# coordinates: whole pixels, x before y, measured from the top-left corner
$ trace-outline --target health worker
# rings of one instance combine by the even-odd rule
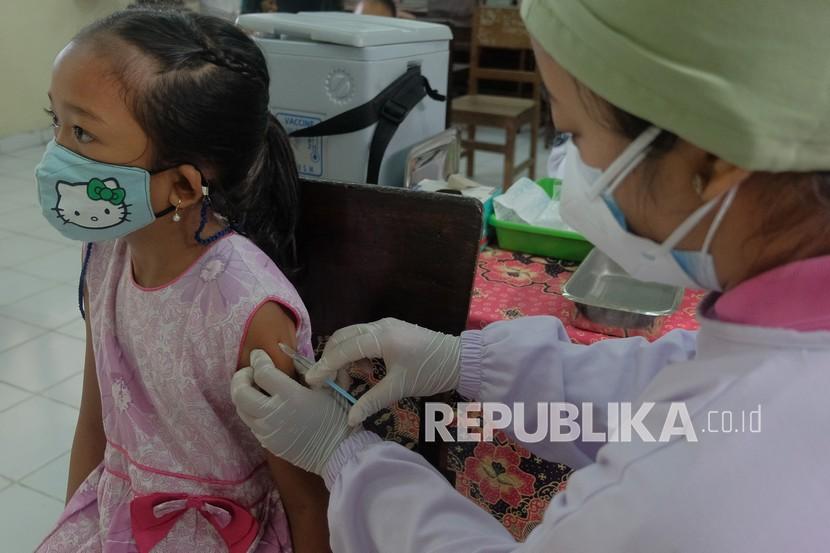
[[[639,280],[711,290],[699,308],[699,332],[674,331],[652,343],[639,338],[606,340],[589,346],[572,344],[560,321],[552,317],[521,318],[450,337],[392,319],[348,328],[334,334],[319,363],[306,375],[307,389],[277,370],[264,353],[251,354],[252,366],[235,375],[232,393],[239,412],[266,448],[288,461],[324,477],[331,494],[328,516],[333,551],[349,553],[620,552],[656,553],[828,551],[830,536],[830,229],[830,4],[825,0],[524,0],[521,8],[551,100],[557,128],[571,135],[561,199],[564,220]],[[553,498],[540,525],[519,545],[493,517],[457,492],[421,456],[356,427],[367,416],[403,397],[428,396],[454,390],[478,402],[525,403],[523,427],[538,428],[535,405],[548,402],[591,403],[595,432],[608,417],[609,404],[654,405],[643,422],[654,441],[632,434],[631,440],[519,443],[540,457],[575,467],[566,489]],[[354,360],[382,356],[387,376],[349,410],[322,384]],[[713,413],[754,413],[760,409],[759,431],[708,432]],[[664,424],[679,403],[686,410],[697,441],[685,433],[659,439]]]

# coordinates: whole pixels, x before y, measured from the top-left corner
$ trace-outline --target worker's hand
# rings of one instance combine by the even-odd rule
[[[240,370],[232,377],[231,396],[240,417],[251,429],[263,447],[275,455],[307,471],[321,475],[329,459],[340,444],[352,431],[347,424],[347,401],[329,389],[312,390],[303,386],[275,367],[269,355],[261,350],[255,350],[250,354],[251,366]]]
[[[359,424],[369,416],[405,397],[423,397],[454,390],[459,382],[460,348],[460,338],[432,331],[395,319],[384,319],[378,322],[353,326],[337,331],[330,339],[319,362],[305,374],[306,381],[313,387],[322,387],[326,379],[335,377],[339,371],[345,371],[351,363],[366,358],[383,358],[386,366],[386,376],[377,384],[362,396],[349,412],[348,423],[353,426]]]

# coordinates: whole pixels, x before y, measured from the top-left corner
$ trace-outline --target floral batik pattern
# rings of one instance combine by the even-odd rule
[[[594,324],[581,315],[574,304],[562,296],[561,289],[578,267],[578,263],[485,247],[479,257],[477,272],[475,280],[468,329],[481,329],[494,322],[528,316],[550,315],[560,319],[574,342],[588,344],[613,337],[640,336],[653,340],[676,328],[696,329],[695,310],[704,293],[696,290],[687,290],[680,308],[676,312],[646,329],[621,329]]]

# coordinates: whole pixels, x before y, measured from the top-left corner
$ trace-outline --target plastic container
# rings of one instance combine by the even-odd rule
[[[492,214],[489,219],[489,224],[495,229],[499,247],[503,249],[572,261],[582,261],[594,247],[581,235],[573,231],[559,230],[518,223],[501,221]],[[558,189],[562,182],[557,179],[547,178],[537,182],[551,198],[558,194]]]

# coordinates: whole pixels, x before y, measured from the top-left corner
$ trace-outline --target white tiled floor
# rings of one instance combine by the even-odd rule
[[[77,308],[77,281],[80,269],[80,246],[63,238],[45,222],[38,207],[32,173],[44,148],[40,147],[0,156],[0,540],[2,553],[27,553],[33,550],[58,517],[63,506],[71,442],[78,413],[82,381],[85,329]],[[478,151],[474,178],[483,184],[500,185],[502,172],[502,156]],[[519,135],[516,158],[521,162],[528,153],[529,132]],[[477,139],[490,141],[503,140],[500,131],[480,128]],[[543,176],[547,155],[540,147],[537,165],[537,176]]]
[[[80,399],[84,350],[84,326],[77,309],[77,282],[80,266],[80,246],[62,237],[46,223],[40,212],[32,174],[43,148],[39,147],[0,156],[0,540],[3,553],[30,553],[53,525],[63,508],[70,448]]]

